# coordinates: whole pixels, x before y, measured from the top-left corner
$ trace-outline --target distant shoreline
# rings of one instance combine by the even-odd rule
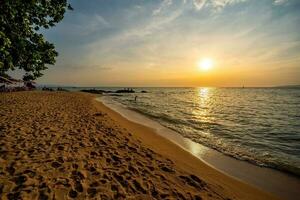
[[[78,91],[82,89],[103,89],[107,88],[116,89],[131,88],[135,89],[152,88],[230,88],[228,89],[233,88],[242,89],[240,88],[249,89],[300,89],[300,85],[289,85],[269,86],[224,86],[226,87],[222,86],[72,86],[56,85],[38,84],[36,88],[40,90],[44,87],[46,87],[54,89],[60,88],[69,89],[72,91]]]

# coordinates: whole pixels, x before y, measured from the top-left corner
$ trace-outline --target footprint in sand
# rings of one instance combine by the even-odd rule
[[[197,176],[193,175],[188,176],[180,175],[179,178],[189,185],[196,188],[201,190],[206,186],[205,182],[198,178]]]
[[[93,187],[91,187],[87,189],[87,193],[88,193],[90,198],[91,198],[95,197],[97,193],[97,189]]]
[[[75,190],[70,190],[68,194],[70,196],[68,197],[75,198],[76,198],[78,194]]]
[[[56,161],[52,162],[51,166],[54,168],[58,168],[62,166],[62,164]]]
[[[81,182],[76,181],[75,184],[75,190],[78,192],[82,193],[83,191],[84,190],[82,185]]]

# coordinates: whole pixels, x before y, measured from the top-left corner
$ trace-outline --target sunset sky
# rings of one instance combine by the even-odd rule
[[[59,55],[55,66],[50,66],[43,77],[38,79],[38,83],[83,86],[242,86],[268,86],[292,84],[300,84],[300,0],[294,0],[100,0],[76,1],[70,1],[75,11],[68,11],[63,21],[53,28],[44,32],[47,39],[55,44]],[[202,70],[200,66],[204,59],[209,59],[213,65],[206,70]]]

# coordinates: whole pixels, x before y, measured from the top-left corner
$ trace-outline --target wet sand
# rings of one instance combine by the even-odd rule
[[[152,129],[130,121],[95,100],[94,96],[88,94],[68,92],[21,92],[0,94],[0,199],[124,199],[277,199],[274,196],[237,180],[231,178],[210,167],[176,145],[155,133]]]

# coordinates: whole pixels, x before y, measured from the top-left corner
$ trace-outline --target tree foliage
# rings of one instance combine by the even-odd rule
[[[25,71],[24,80],[33,80],[43,75],[40,71],[47,69],[47,64],[55,64],[55,57],[58,55],[53,44],[45,40],[44,36],[38,31],[41,29],[47,29],[54,26],[62,20],[67,9],[73,10],[66,0],[0,0],[0,75],[5,75],[9,70],[13,70],[18,68]]]

